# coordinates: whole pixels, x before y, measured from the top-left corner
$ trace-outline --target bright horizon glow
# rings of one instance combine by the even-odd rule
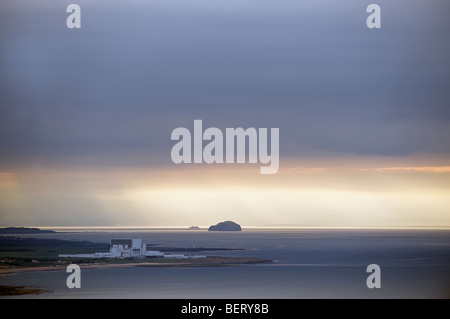
[[[450,183],[448,166],[415,165],[399,166],[397,162],[374,165],[376,161],[365,167],[350,159],[345,166],[310,167],[293,162],[282,166],[279,173],[269,177],[260,175],[255,168],[246,166],[202,166],[161,168],[109,169],[90,170],[78,169],[58,169],[12,170],[0,172],[0,208],[3,212],[0,226],[15,226],[44,225],[48,227],[133,227],[137,224],[158,228],[181,228],[194,225],[206,227],[225,220],[235,221],[245,228],[253,227],[322,228],[450,228]]]

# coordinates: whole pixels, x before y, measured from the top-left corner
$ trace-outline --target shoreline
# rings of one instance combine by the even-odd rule
[[[120,268],[147,267],[220,267],[235,266],[256,264],[272,262],[272,260],[257,258],[241,258],[219,257],[207,257],[206,260],[191,262],[145,262],[123,263],[87,264],[79,264],[81,269],[97,269]],[[51,271],[66,270],[68,265],[56,265],[52,266],[13,268],[4,268],[0,269],[0,276],[9,274],[38,271]]]
[[[170,265],[175,266],[173,265],[178,265],[182,266],[184,264],[160,263],[154,263],[146,262],[144,263],[135,263],[113,264],[103,264],[83,265],[79,265],[81,269],[94,269],[117,268],[125,268],[136,267],[140,265],[149,267],[157,265],[166,266]],[[0,275],[10,274],[17,273],[39,271],[52,271],[65,270],[68,265],[56,266],[29,267],[17,268],[10,268],[0,269]]]

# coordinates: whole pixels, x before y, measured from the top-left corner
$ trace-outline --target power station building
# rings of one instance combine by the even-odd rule
[[[71,258],[142,258],[153,257],[176,258],[203,258],[207,256],[197,256],[177,254],[165,254],[159,251],[148,249],[147,244],[143,243],[141,239],[121,238],[117,239],[110,239],[110,252],[97,252],[93,254],[60,254],[59,257]]]
[[[125,258],[140,257],[145,257],[162,256],[164,255],[161,251],[147,250],[147,244],[143,243],[141,239],[111,239],[110,244],[110,251],[111,257],[116,257],[114,258],[121,257]]]

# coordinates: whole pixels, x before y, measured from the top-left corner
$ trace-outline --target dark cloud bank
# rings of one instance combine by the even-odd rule
[[[63,162],[89,164],[157,165],[170,163],[170,132],[181,125],[192,129],[194,119],[202,119],[205,126],[228,127],[280,127],[280,156],[311,156],[319,152],[365,155],[409,155],[415,153],[449,154],[450,150],[450,106],[449,21],[445,15],[450,9],[449,1],[378,1],[383,11],[381,30],[370,30],[365,27],[365,7],[358,1],[347,1],[340,4],[290,1],[222,1],[212,4],[207,1],[183,2],[113,2],[109,5],[79,1],[82,10],[82,30],[70,30],[65,27],[65,5],[55,1],[39,6],[30,1],[17,3],[10,0],[1,3],[0,24],[0,158],[3,165]]]

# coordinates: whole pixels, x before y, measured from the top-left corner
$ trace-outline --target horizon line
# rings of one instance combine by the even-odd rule
[[[420,230],[418,229],[427,230],[450,230],[450,226],[268,226],[270,225],[262,226],[258,226],[250,225],[244,226],[240,225],[242,229],[271,229],[275,230],[280,229],[314,229],[321,230],[319,229],[330,230],[360,230]],[[66,226],[62,225],[56,226],[44,226],[35,225],[31,226],[0,226],[1,227],[14,227],[37,228],[50,230],[51,229],[81,229],[94,230],[96,229],[103,230],[109,229],[114,230],[139,230],[190,230],[189,227],[198,227],[202,230],[206,230],[212,225],[168,225],[152,226],[130,225],[108,226],[110,225],[98,226]]]

